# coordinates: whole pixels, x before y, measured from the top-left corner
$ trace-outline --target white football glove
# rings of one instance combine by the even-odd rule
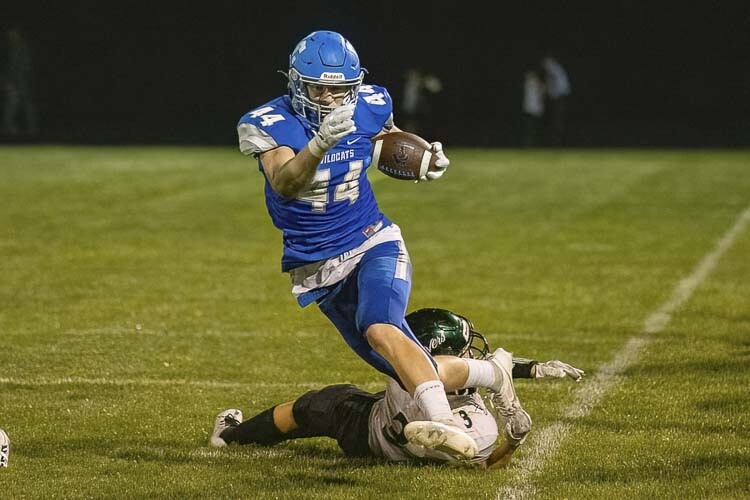
[[[580,381],[585,372],[567,363],[557,360],[553,360],[542,363],[535,364],[535,378],[546,378],[544,377],[561,378],[569,377],[577,382]]]
[[[418,179],[417,182],[433,181],[441,177],[450,164],[450,161],[443,151],[443,148],[441,142],[433,142],[431,145],[431,151],[437,158],[435,165],[437,170],[433,171],[429,171],[423,176]]]
[[[320,158],[342,138],[356,131],[356,127],[353,120],[355,104],[349,104],[340,106],[331,111],[323,120],[317,133],[308,144],[308,148],[313,155]]]

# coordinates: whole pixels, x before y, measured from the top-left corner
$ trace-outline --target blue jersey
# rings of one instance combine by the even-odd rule
[[[282,270],[286,271],[303,265],[337,256],[359,246],[377,230],[391,223],[380,211],[366,175],[371,159],[373,145],[370,139],[392,124],[392,101],[386,89],[375,85],[361,85],[353,119],[358,130],[339,141],[321,160],[310,187],[293,199],[284,198],[274,191],[266,178],[265,199],[268,211],[275,226],[282,230],[283,238]],[[297,153],[306,146],[315,133],[314,129],[292,109],[290,97],[283,95],[242,116],[238,124],[240,150],[245,154],[257,155],[280,146],[287,146]]]

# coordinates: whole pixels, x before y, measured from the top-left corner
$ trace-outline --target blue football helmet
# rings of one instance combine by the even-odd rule
[[[325,116],[339,105],[356,103],[359,88],[362,83],[365,71],[360,67],[359,57],[351,43],[338,33],[330,31],[316,31],[308,35],[299,42],[290,56],[288,75],[289,89],[293,109],[315,127],[319,126]],[[327,92],[330,101],[324,103],[320,98],[323,92]],[[331,95],[336,99],[331,101]]]

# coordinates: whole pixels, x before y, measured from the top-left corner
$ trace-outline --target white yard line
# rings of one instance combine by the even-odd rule
[[[628,367],[637,362],[644,348],[650,341],[650,336],[663,330],[669,322],[675,310],[687,301],[698,286],[703,282],[738,235],[750,221],[750,207],[748,207],[720,240],[713,251],[704,256],[688,277],[680,281],[673,291],[669,299],[646,318],[640,334],[629,338],[623,348],[617,352],[612,360],[599,367],[596,375],[589,380],[584,380],[583,384],[574,394],[575,401],[563,411],[565,419],[575,419],[587,416],[599,403],[607,392],[620,381],[621,376]],[[553,457],[572,428],[572,423],[557,421],[533,434],[533,440],[528,448],[523,448],[523,455],[515,462],[516,468],[508,483],[497,492],[497,498],[506,499],[518,499],[534,497],[537,492],[533,477],[543,470],[548,460]]]

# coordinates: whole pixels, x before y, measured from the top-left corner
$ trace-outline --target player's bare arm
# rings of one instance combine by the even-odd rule
[[[263,169],[273,189],[282,196],[286,198],[293,198],[309,186],[313,179],[318,165],[326,152],[335,146],[340,139],[356,131],[353,119],[354,105],[343,105],[336,108],[325,117],[315,135],[299,153],[295,155],[291,148],[283,146],[262,154],[260,158]]]
[[[500,445],[495,448],[485,462],[483,462],[483,467],[488,470],[495,470],[506,467],[510,463],[512,455],[517,448],[512,445],[507,441],[503,441]]]
[[[306,146],[296,155],[290,147],[282,146],[260,154],[260,160],[267,178],[274,191],[286,198],[294,198],[310,184],[315,174],[320,159],[312,154]]]

